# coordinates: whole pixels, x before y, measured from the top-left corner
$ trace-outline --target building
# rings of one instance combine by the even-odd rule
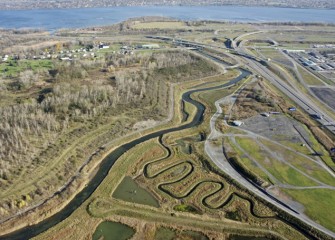
[[[98,46],[99,49],[109,49],[110,47],[110,46],[104,43],[100,42]]]
[[[320,67],[325,70],[331,70],[334,69],[326,64],[321,64]]]
[[[110,47],[111,46],[105,45],[99,45],[99,49],[109,49]]]
[[[333,68],[335,68],[335,63],[328,63],[328,67],[329,66]]]
[[[235,126],[240,126],[244,123],[243,122],[236,120],[235,121],[234,120],[232,124]]]
[[[315,71],[320,71],[324,70],[320,67],[316,65],[315,66],[311,66],[310,68]]]
[[[317,65],[315,63],[309,60],[306,61],[305,62],[304,60],[303,65],[308,66],[312,66]]]
[[[301,53],[306,51],[304,50],[299,50],[285,49],[284,52],[287,53]]]

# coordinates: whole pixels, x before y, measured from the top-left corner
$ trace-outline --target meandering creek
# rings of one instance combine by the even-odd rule
[[[138,144],[153,138],[159,137],[167,133],[179,131],[185,129],[194,127],[198,125],[202,122],[205,109],[205,106],[199,102],[192,99],[191,95],[196,92],[200,92],[213,90],[234,85],[251,74],[251,73],[243,69],[239,69],[241,73],[239,76],[224,84],[217,86],[191,90],[183,94],[182,97],[183,101],[188,102],[197,108],[197,112],[191,122],[177,127],[161,130],[141,137],[130,142],[124,144],[117,148],[112,152],[101,162],[100,167],[96,174],[83,190],[82,190],[61,210],[59,212],[35,225],[28,226],[7,235],[0,236],[0,240],[5,239],[9,239],[13,240],[18,239],[22,240],[25,239],[29,239],[40,234],[64,220],[72,214],[98,187],[107,175],[114,164],[120,157],[123,153],[129,150]]]

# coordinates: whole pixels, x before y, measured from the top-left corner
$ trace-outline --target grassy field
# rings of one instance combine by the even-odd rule
[[[323,86],[325,85],[324,82],[306,70],[299,66],[298,65],[298,70],[300,73],[306,84],[311,85],[319,86]]]
[[[300,173],[296,170],[283,162],[282,159],[277,159],[273,156],[264,150],[259,144],[259,143],[254,141],[254,139],[242,138],[236,138],[237,143],[254,159],[258,162],[265,168],[280,182],[284,184],[289,184],[295,186],[315,186],[318,184],[313,181]],[[284,154],[286,151],[286,149],[282,149],[279,153],[277,148],[277,151],[273,151],[277,154]]]
[[[332,185],[335,186],[335,179],[324,169],[318,164],[316,163],[314,159],[310,159],[304,156],[298,154],[293,150],[289,150],[284,148],[280,146],[264,140],[261,140],[262,143],[274,152],[281,158],[285,159],[285,161],[291,164],[307,174],[312,177],[326,184]]]
[[[229,147],[232,147],[234,151],[240,158],[245,168],[253,173],[262,179],[271,181],[271,180],[268,175],[257,166],[251,159],[246,156],[243,148],[241,149],[228,138],[225,138],[224,141],[226,141],[229,145]],[[237,143],[240,144],[239,141],[239,140],[243,140],[243,137],[239,139],[236,139]],[[241,145],[238,146],[242,147]],[[244,140],[248,140],[246,139],[244,139]]]
[[[285,65],[289,67],[293,67],[293,65],[291,61],[282,54],[279,50],[273,49],[263,49],[259,52],[267,58],[272,59],[270,60],[275,61]]]
[[[331,212],[335,207],[335,195],[334,190],[320,189],[293,190],[283,189],[283,191],[293,198],[294,200],[299,202],[303,204],[305,208],[305,213],[314,220],[329,229],[335,232],[335,220]]]
[[[52,68],[53,64],[52,60],[22,60],[18,61],[10,60],[10,61],[3,63],[0,64],[0,74],[2,74],[7,77],[16,77],[22,72],[25,70],[31,70],[35,72],[39,70],[47,70]]]

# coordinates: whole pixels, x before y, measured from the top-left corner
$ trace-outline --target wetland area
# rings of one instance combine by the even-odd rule
[[[16,11],[18,22],[8,11],[0,11],[0,57],[0,167],[0,239],[149,239],[197,239],[201,240],[224,239],[236,240],[253,239],[333,239],[335,222],[328,211],[334,207],[335,173],[334,137],[331,119],[335,119],[331,95],[335,84],[328,74],[320,74],[299,62],[297,51],[304,56],[315,56],[331,62],[335,34],[333,10],[267,8],[223,6],[217,7],[179,7],[133,7],[125,8],[38,10]],[[46,23],[48,15],[55,16],[55,21]],[[26,29],[33,21],[38,29]],[[304,22],[308,14],[313,24]],[[143,12],[150,13],[151,17],[143,17]],[[177,17],[183,21],[164,17]],[[90,15],[90,21],[82,21]],[[62,22],[64,15],[70,16]],[[285,20],[291,23],[279,23]]]

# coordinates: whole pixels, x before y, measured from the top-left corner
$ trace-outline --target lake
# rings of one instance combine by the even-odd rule
[[[153,7],[147,6],[145,7],[121,7],[99,8],[69,9],[54,9],[32,10],[18,10],[12,11],[4,10],[0,10],[0,28],[39,28],[53,31],[63,28],[80,28],[92,26],[99,26],[110,25],[133,17],[148,16],[160,16],[171,17],[183,20],[215,20],[245,22],[286,22],[290,21],[297,22],[312,22],[335,23],[335,9],[308,9],[286,8],[264,7],[226,6],[171,6]]]

